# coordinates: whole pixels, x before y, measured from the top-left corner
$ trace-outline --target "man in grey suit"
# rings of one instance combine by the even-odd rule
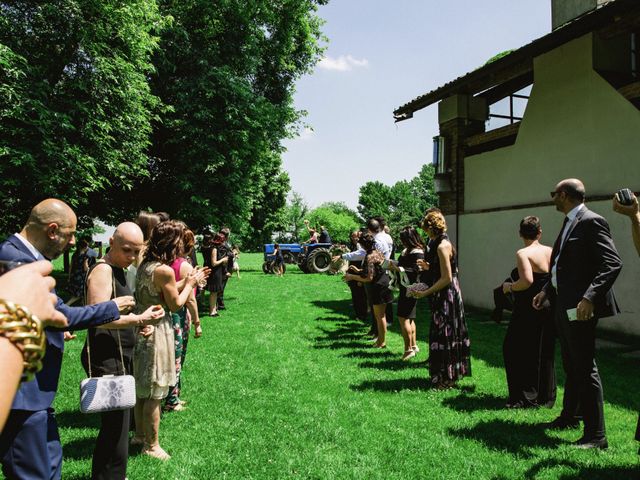
[[[565,215],[565,221],[553,248],[551,262],[552,279],[533,300],[534,308],[541,309],[545,300],[550,300],[554,309],[555,323],[558,334],[566,377],[562,414],[547,426],[556,429],[578,427],[578,410],[583,414],[584,434],[575,444],[578,448],[597,448],[604,449],[608,447],[604,422],[602,385],[595,360],[595,329],[599,318],[614,315],[619,312],[612,287],[622,267],[621,261],[612,239],[607,221],[599,215],[587,209],[584,204],[585,190],[583,183],[577,179],[566,179],[558,183],[551,195],[558,211]]]

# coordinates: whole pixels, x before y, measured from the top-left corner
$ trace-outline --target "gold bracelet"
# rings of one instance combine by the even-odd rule
[[[30,313],[27,308],[13,303],[6,300],[0,299],[0,305],[5,311],[0,313],[0,335],[6,338],[14,344],[23,354],[23,369],[27,381],[31,380],[37,372],[42,369],[42,360],[45,354],[46,346],[46,337],[41,322],[36,315]]]

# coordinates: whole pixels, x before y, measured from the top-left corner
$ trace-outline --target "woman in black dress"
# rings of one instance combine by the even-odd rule
[[[416,356],[419,351],[416,342],[416,327],[415,323],[417,299],[413,297],[408,297],[406,287],[404,283],[408,282],[407,285],[413,284],[417,282],[420,275],[420,271],[418,265],[418,260],[424,260],[426,248],[422,239],[415,228],[407,226],[400,233],[400,239],[404,247],[397,262],[390,263],[390,268],[397,272],[404,272],[406,275],[406,282],[400,282],[397,313],[404,341],[405,348],[402,360],[408,360]]]
[[[220,255],[225,238],[219,233],[213,234],[206,232],[203,238],[202,252],[205,266],[210,268],[211,272],[208,278],[207,287],[210,293],[209,301],[210,307],[209,315],[214,317],[219,316],[217,300],[219,294],[224,290],[224,281],[226,277],[226,265],[229,257]]]
[[[387,330],[386,311],[387,304],[393,302],[393,296],[389,288],[389,277],[384,268],[383,270],[384,257],[374,246],[374,237],[368,232],[362,235],[360,239],[360,244],[367,254],[364,261],[362,271],[354,267],[350,267],[350,271],[355,273],[348,272],[344,277],[344,281],[348,282],[354,280],[364,284],[369,299],[369,303],[373,305],[373,310],[378,328],[378,335],[375,345],[376,348],[386,348],[386,334]]]
[[[518,280],[514,282],[505,282],[502,289],[506,293],[513,293],[514,305],[511,318],[503,344],[503,354],[509,394],[506,408],[524,408],[542,405],[553,407],[556,395],[556,384],[554,368],[554,337],[553,316],[551,308],[537,310],[532,307],[532,299],[550,279],[549,269],[552,249],[539,243],[542,233],[539,218],[529,215],[520,222],[519,233],[525,246],[516,252]]]

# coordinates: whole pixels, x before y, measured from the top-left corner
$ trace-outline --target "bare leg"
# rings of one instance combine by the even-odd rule
[[[409,328],[410,328],[408,319],[402,317],[398,317],[399,322],[402,336],[404,341],[404,350],[405,352],[410,349],[410,332]]]
[[[144,403],[143,415],[144,419],[145,440],[144,453],[162,460],[166,460],[171,457],[159,446],[159,429],[161,409],[161,400],[151,399],[147,399]]]
[[[374,314],[378,328],[378,339],[376,343],[376,347],[381,348],[386,346],[386,335],[387,331],[386,314],[386,304],[382,304],[373,306]]]
[[[135,434],[131,441],[131,445],[143,445],[145,436],[144,429],[144,424],[143,411],[145,400],[138,397],[134,409],[135,427],[136,429]]]
[[[217,301],[218,293],[216,292],[210,292],[209,300],[210,306],[210,315],[213,315],[217,313]]]

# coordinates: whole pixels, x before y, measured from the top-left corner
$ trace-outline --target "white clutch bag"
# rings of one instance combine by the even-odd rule
[[[133,376],[129,375],[108,375],[100,377],[92,377],[82,380],[80,386],[80,409],[82,413],[96,413],[129,409],[134,407],[136,402],[135,387],[135,380]]]

